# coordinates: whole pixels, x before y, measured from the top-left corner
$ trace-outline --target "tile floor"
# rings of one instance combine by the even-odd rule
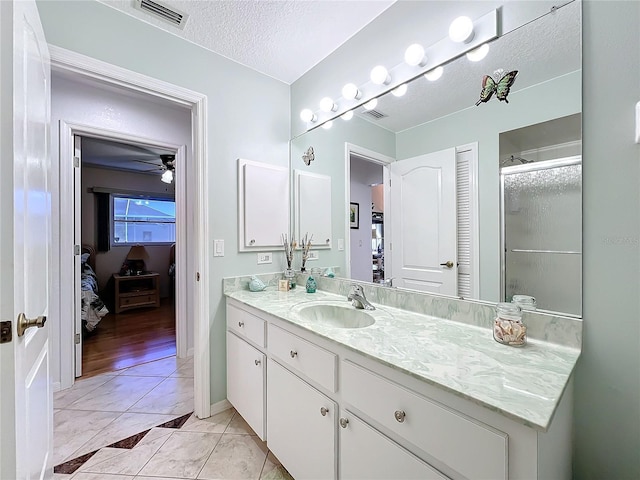
[[[202,421],[191,414],[193,407],[193,359],[181,360],[174,356],[122,370],[80,380],[70,389],[54,394],[54,464],[58,472],[67,471],[72,473],[55,473],[54,479],[103,480],[242,479],[292,479],[283,467],[235,410],[229,409]]]

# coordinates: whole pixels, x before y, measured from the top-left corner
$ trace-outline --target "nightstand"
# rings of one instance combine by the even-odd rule
[[[151,272],[147,272],[139,275],[125,275],[113,274],[115,293],[115,313],[118,314],[125,310],[143,307],[160,307],[159,284],[159,273]]]

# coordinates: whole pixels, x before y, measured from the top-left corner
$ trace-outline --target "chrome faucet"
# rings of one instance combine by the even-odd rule
[[[346,299],[351,301],[353,306],[357,309],[375,310],[375,308],[366,298],[362,286],[357,284],[352,284],[350,292]]]

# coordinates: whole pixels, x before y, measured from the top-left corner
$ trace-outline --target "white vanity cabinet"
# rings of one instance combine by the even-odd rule
[[[275,361],[270,359],[268,364],[267,403],[267,417],[268,447],[295,479],[331,479],[336,477],[336,403]]]
[[[406,480],[443,480],[448,478],[379,432],[348,410],[342,410],[339,421],[340,427],[340,479],[345,480],[387,480],[396,478]]]
[[[229,400],[253,427],[260,423],[248,401],[265,417],[267,446],[297,480],[312,478],[350,480],[401,479],[503,480],[571,478],[571,423],[572,387],[568,385],[555,413],[553,423],[546,433],[387,365],[376,359],[282,319],[229,298],[227,302],[228,332],[228,372]],[[256,362],[248,352],[262,354],[266,368],[266,381],[250,377],[251,362]]]
[[[265,344],[265,321],[239,308],[227,305],[227,396],[229,401],[261,439],[265,441],[266,377],[266,357],[262,349]]]

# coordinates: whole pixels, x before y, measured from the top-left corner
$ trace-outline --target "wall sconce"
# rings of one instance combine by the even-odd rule
[[[373,83],[377,85],[385,85],[390,84],[391,78],[386,68],[382,65],[378,65],[372,69],[370,74],[370,78]]]
[[[425,55],[425,51],[422,45],[418,44],[412,44],[406,49],[404,57],[405,63],[412,67],[419,66],[421,67],[427,64],[427,58]]]
[[[449,30],[449,36],[451,40],[457,43],[466,43],[470,42],[473,38],[474,34],[474,30],[473,21],[468,17],[464,16],[460,16],[454,20],[450,25]]]
[[[342,94],[345,99],[351,100],[355,100],[360,99],[362,95],[360,91],[356,85],[352,83],[347,83],[342,89]]]

